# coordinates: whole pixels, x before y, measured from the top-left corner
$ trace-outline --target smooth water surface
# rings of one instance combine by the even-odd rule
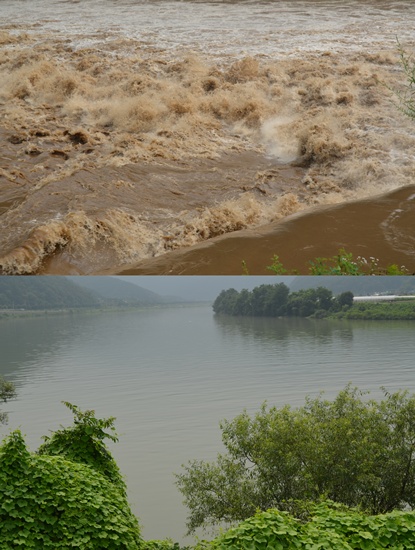
[[[210,306],[189,306],[106,313],[81,314],[2,320],[0,324],[1,373],[17,385],[18,399],[2,408],[9,410],[9,426],[0,428],[2,434],[20,426],[32,451],[40,444],[42,435],[62,424],[69,425],[72,417],[60,401],[68,401],[85,409],[95,409],[99,417],[115,416],[120,442],[111,448],[127,480],[131,503],[143,526],[145,538],[162,538],[167,536],[184,541],[186,511],[174,483],[173,472],[179,472],[182,464],[194,458],[213,459],[221,450],[219,421],[224,418],[231,419],[245,408],[254,413],[265,399],[272,405],[301,405],[307,393],[314,396],[322,389],[331,398],[349,382],[380,396],[380,386],[386,386],[388,390],[407,389],[415,392],[415,353],[414,324],[410,322],[338,322],[323,320],[281,319],[240,319],[214,316]]]

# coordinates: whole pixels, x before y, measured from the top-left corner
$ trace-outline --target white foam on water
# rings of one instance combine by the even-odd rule
[[[0,26],[0,106],[9,161],[1,173],[4,189],[0,202],[6,205],[19,185],[19,200],[0,217],[0,254],[18,273],[28,269],[28,247],[39,252],[30,269],[35,272],[45,255],[64,247],[85,260],[81,244],[89,229],[114,250],[103,259],[105,266],[114,255],[128,261],[194,243],[216,235],[269,222],[297,210],[364,197],[413,183],[415,134],[412,122],[399,112],[391,88],[403,88],[404,78],[397,51],[396,34],[407,48],[413,47],[412,22],[415,18],[414,2],[364,1],[351,0],[339,6],[338,2],[305,0],[259,4],[252,2],[155,2],[105,1],[53,2],[42,0],[2,0],[2,22]],[[240,186],[228,184],[236,175],[225,172],[214,191],[209,190],[203,200],[188,197],[181,187],[180,170],[190,170],[202,159],[217,159],[230,152],[254,151],[280,164],[300,164],[307,172],[303,182],[283,200],[269,188],[270,173],[244,181],[245,167],[241,159]],[[145,180],[132,177],[104,179],[99,171],[125,166],[153,165],[156,170],[160,162],[170,162],[179,170],[171,182],[159,178],[149,186]],[[64,221],[78,212],[88,218],[87,229],[81,221],[64,228]],[[184,196],[180,209],[171,209],[171,193]],[[243,195],[249,189],[262,194],[249,201]],[[114,212],[124,220],[115,233]],[[79,182],[78,173],[91,173],[90,179]],[[151,192],[143,198],[145,184]],[[24,257],[19,268],[16,257]],[[166,211],[161,223],[160,210]]]

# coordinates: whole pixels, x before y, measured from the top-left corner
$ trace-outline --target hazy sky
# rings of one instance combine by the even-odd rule
[[[406,294],[405,286],[411,285],[410,294],[414,293],[413,277],[384,276],[380,277],[364,277],[344,276],[340,277],[326,276],[242,276],[143,276],[117,276],[116,278],[132,283],[161,295],[181,297],[188,300],[213,301],[221,291],[233,288],[239,291],[245,288],[250,290],[262,284],[276,284],[283,282],[293,290],[323,286],[329,288],[335,294],[350,290],[357,296],[379,293]]]
[[[284,277],[270,276],[166,276],[141,276],[117,276],[116,278],[132,283],[161,295],[166,295],[177,296],[193,300],[214,300],[221,291],[233,288],[239,291],[245,288],[250,290],[262,284],[276,284],[284,281],[287,285],[295,278],[291,276]]]

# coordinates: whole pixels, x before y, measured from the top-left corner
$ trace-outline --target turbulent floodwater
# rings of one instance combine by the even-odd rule
[[[334,1],[314,0],[253,2],[143,1],[89,1],[2,0],[0,28],[0,269],[4,273],[79,273],[116,272],[134,264],[145,265],[154,258],[237,230],[257,228],[311,208],[374,196],[414,184],[415,136],[414,123],[397,110],[393,89],[403,89],[405,79],[399,60],[396,37],[409,52],[414,50],[415,4],[411,1]],[[410,191],[404,207],[388,204],[381,219],[387,233],[392,214],[394,225],[404,210],[406,219],[412,218],[415,202]],[[406,254],[413,259],[413,224],[405,224],[393,248],[398,255],[407,239]],[[356,240],[332,242],[353,249]],[[329,246],[330,231],[318,238]],[[346,217],[340,231],[352,222]]]

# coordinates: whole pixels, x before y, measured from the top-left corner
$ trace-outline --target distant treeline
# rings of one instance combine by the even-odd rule
[[[313,315],[317,317],[324,317],[332,313],[349,309],[353,303],[353,293],[349,291],[343,292],[335,298],[329,289],[322,287],[314,289],[300,290],[292,293],[284,283],[272,285],[262,285],[250,291],[245,289],[239,292],[234,289],[223,290],[216,299],[213,305],[213,309],[216,314],[224,314],[236,316],[249,316],[268,317],[291,316],[308,317]]]

